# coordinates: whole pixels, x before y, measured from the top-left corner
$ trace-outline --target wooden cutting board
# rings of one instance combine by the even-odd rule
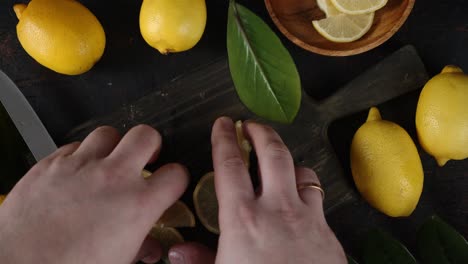
[[[212,171],[210,138],[211,126],[216,118],[223,115],[231,116],[234,120],[258,119],[240,102],[233,86],[226,57],[170,81],[157,93],[150,94],[110,115],[94,119],[72,130],[66,141],[81,140],[96,127],[103,125],[110,125],[116,127],[123,133],[133,126],[142,123],[148,124],[158,129],[163,134],[163,150],[160,159],[153,169],[163,163],[176,161],[185,164],[192,174],[192,181],[184,199],[190,206],[193,189],[200,177],[207,172]],[[352,81],[322,102],[316,102],[304,93],[300,111],[293,124],[287,125],[270,123],[280,134],[290,149],[296,162],[301,165],[309,166],[315,169],[320,178],[326,192],[325,209],[329,211],[357,197],[350,175],[344,175],[342,167],[350,165],[340,163],[328,138],[328,128],[331,122],[342,117],[361,111],[422,87],[428,79],[425,68],[413,46],[406,46],[385,59]]]

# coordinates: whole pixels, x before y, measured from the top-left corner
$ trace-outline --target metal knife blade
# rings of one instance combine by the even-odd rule
[[[55,151],[57,147],[53,140],[39,118],[22,93],[9,77],[0,70],[0,101],[12,120],[20,134],[36,160],[39,161]]]

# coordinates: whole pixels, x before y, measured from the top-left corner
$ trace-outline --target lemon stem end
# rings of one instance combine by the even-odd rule
[[[371,121],[375,121],[382,120],[380,113],[378,109],[379,108],[373,107],[369,110],[368,119],[367,117],[367,122]]]
[[[452,65],[449,65],[445,66],[441,73],[463,73],[463,70],[460,68],[456,66]]]
[[[28,5],[20,3],[22,4],[15,4],[13,7],[13,9],[18,19],[20,20],[23,12],[27,7],[27,6]]]
[[[444,158],[436,158],[437,164],[438,162],[439,167],[443,167],[449,160],[450,159]]]

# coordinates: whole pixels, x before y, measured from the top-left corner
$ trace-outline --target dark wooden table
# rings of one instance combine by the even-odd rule
[[[160,85],[197,67],[211,62],[226,55],[226,19],[228,0],[207,0],[208,20],[206,31],[200,43],[188,52],[164,56],[149,47],[143,40],[139,31],[138,18],[141,1],[116,0],[111,2],[82,0],[84,4],[99,18],[106,32],[107,42],[105,54],[99,63],[89,72],[79,76],[63,76],[41,66],[25,53],[17,40],[15,27],[17,20],[12,9],[13,3],[25,1],[0,1],[0,68],[13,79],[26,96],[57,143],[64,143],[68,131],[89,119],[109,113],[149,93],[159,91]],[[316,100],[325,98],[366,69],[406,44],[414,44],[431,75],[438,73],[447,64],[455,64],[468,71],[468,2],[464,0],[441,1],[437,0],[416,1],[415,9],[407,22],[395,36],[379,48],[358,56],[339,58],[320,56],[301,49],[284,38],[273,25],[261,0],[240,1],[261,16],[277,32],[292,55],[298,67],[305,92]],[[415,251],[415,233],[418,226],[432,213],[436,213],[453,225],[464,235],[468,236],[468,160],[448,163],[444,168],[438,168],[433,160],[425,166],[425,185],[420,205],[411,217],[402,219],[391,219],[375,211],[361,200],[328,215],[328,219],[347,251],[359,257],[363,236],[368,229],[376,226],[387,230]],[[414,114],[417,92],[390,102],[387,108],[393,110],[392,118],[414,133]],[[340,159],[346,164],[350,135],[340,132],[363,114],[344,119],[330,127],[330,136]]]

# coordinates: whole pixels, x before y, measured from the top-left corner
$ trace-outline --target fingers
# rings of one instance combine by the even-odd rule
[[[149,126],[145,125],[140,125],[131,129],[122,139],[111,154],[110,158],[116,161],[122,167],[135,169],[139,171],[143,169],[146,164],[154,157],[155,153],[159,153],[161,147],[162,139],[160,134],[156,130]]]
[[[59,148],[53,153],[49,155],[46,159],[55,159],[56,157],[63,156],[67,156],[72,154],[80,147],[81,143],[82,142],[74,142],[63,146]]]
[[[312,188],[305,188],[298,191],[299,195],[303,202],[313,208],[312,210],[318,214],[324,216],[323,209],[323,198],[321,193],[319,190]],[[311,169],[303,167],[297,167],[296,172],[297,184],[300,185],[300,184],[315,183],[320,185],[320,182],[316,173]]]
[[[144,198],[148,203],[149,209],[153,215],[153,224],[164,212],[168,208],[178,200],[184,192],[187,187],[189,181],[189,177],[187,169],[181,165],[177,164],[168,164],[161,167],[148,178],[145,180],[148,184],[146,189],[144,192]]]
[[[258,159],[259,169],[261,172],[262,195],[269,196],[277,196],[279,195],[284,198],[298,201],[299,199],[296,189],[296,183],[293,159],[287,147],[283,142],[279,135],[271,128],[257,123],[249,122],[245,122],[245,130],[253,145]]]
[[[142,245],[134,260],[134,263],[140,261],[144,263],[155,263],[161,259],[162,255],[162,249],[158,241],[155,239],[149,236],[148,235],[142,244]]]
[[[212,131],[212,153],[215,176],[215,184],[217,196],[221,209],[227,206],[237,205],[241,201],[248,199],[254,199],[255,197],[252,184],[249,173],[243,161],[240,149],[237,142],[237,137],[234,124],[230,118],[222,117],[215,121]]]
[[[205,246],[197,243],[183,243],[177,245],[173,247],[169,250],[169,259],[171,263],[184,264],[215,264],[215,254],[212,250]]]
[[[75,152],[73,155],[84,157],[87,159],[99,159],[107,157],[114,149],[119,142],[121,137],[118,131],[114,128],[107,126],[102,126],[90,133]]]

